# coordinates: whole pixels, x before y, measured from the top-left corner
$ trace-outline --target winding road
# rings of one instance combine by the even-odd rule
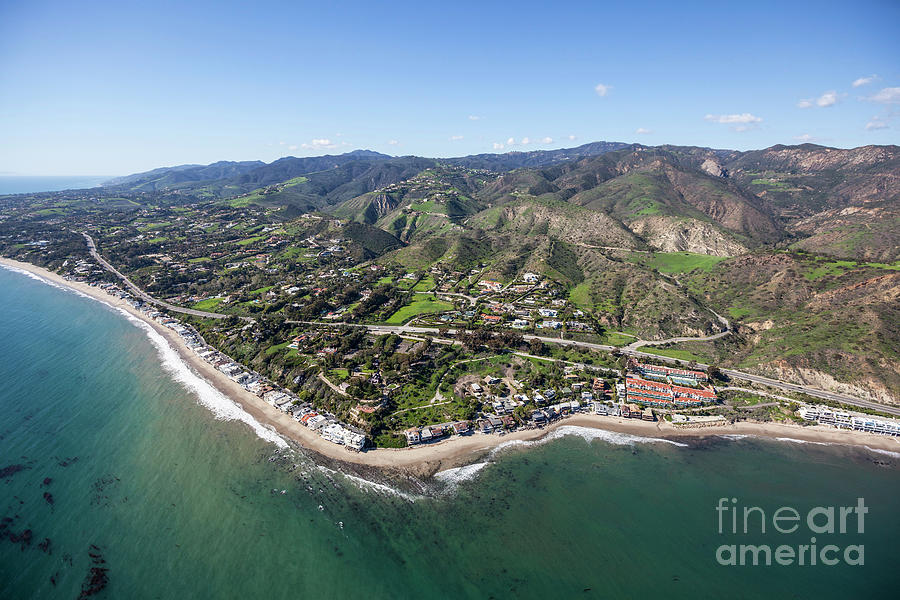
[[[719,368],[720,372],[733,379],[738,379],[792,392],[801,393],[814,397],[880,411],[900,417],[900,407],[878,403],[803,385],[789,383],[758,375],[730,369]],[[545,343],[585,348],[610,352],[618,351],[627,356],[651,358],[672,364],[683,365],[692,365],[705,370],[709,365],[642,352],[635,348],[645,345],[654,345],[680,341],[692,341],[717,339],[732,332],[730,325],[724,317],[715,314],[727,327],[726,331],[711,336],[700,338],[670,338],[669,340],[651,341],[640,340],[620,349],[614,346],[578,341],[531,335],[524,335],[522,339],[529,340],[536,339]],[[149,303],[163,307],[174,312],[208,318],[226,318],[232,315],[210,312],[180,307],[154,298],[141,289],[115,268],[100,255],[92,237],[85,232],[81,232],[87,243],[91,256],[106,269],[117,276],[136,296]],[[285,323],[290,323],[323,326],[340,326],[363,327],[373,334],[425,334],[433,337],[440,332],[437,328],[399,325],[360,324],[341,322],[289,321]],[[238,317],[246,321],[254,321],[249,317]],[[438,340],[443,343],[453,343],[453,340]],[[448,333],[455,334],[456,329],[448,329]]]

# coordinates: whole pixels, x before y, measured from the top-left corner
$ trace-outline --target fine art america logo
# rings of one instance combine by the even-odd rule
[[[849,565],[864,565],[864,544],[839,545],[831,542],[854,541],[851,536],[864,534],[865,516],[869,510],[862,498],[858,498],[856,506],[817,506],[804,513],[790,506],[780,507],[769,515],[759,506],[739,506],[737,498],[720,498],[716,507],[719,534],[737,539],[728,541],[740,541],[742,536],[760,537],[765,536],[775,541],[788,541],[777,537],[795,534],[800,535],[808,533],[808,543],[792,545],[784,543],[764,544],[724,543],[716,549],[716,560],[722,566],[755,566],[759,565],[806,566],[826,565],[833,566],[842,563]],[[838,538],[839,534],[847,537]]]

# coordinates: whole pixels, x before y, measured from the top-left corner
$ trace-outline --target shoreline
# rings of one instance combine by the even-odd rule
[[[577,414],[559,420],[543,428],[520,430],[502,435],[473,433],[467,436],[455,435],[438,442],[401,449],[381,448],[355,452],[327,441],[316,433],[241,387],[191,351],[175,332],[157,323],[126,302],[86,283],[69,281],[54,272],[31,264],[0,257],[0,264],[29,273],[56,285],[81,293],[116,309],[121,309],[149,326],[160,335],[194,373],[228,398],[264,427],[273,430],[279,435],[327,459],[356,465],[405,471],[427,476],[449,469],[473,463],[480,456],[510,442],[536,442],[562,427],[583,427],[621,434],[672,441],[724,436],[749,436],[776,440],[852,446],[900,454],[900,439],[888,436],[816,425],[812,426],[746,421],[729,425],[692,429],[682,429],[664,421],[651,422],[590,414]]]

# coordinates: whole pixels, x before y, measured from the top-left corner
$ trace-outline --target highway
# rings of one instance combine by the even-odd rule
[[[144,301],[148,303],[163,307],[171,311],[200,317],[221,319],[230,316],[225,314],[202,311],[193,309],[180,307],[164,301],[156,299],[146,293],[102,257],[97,250],[94,240],[88,233],[81,232],[87,243],[90,254],[99,264],[122,280],[131,292]],[[248,317],[238,317],[246,321],[253,321]]]
[[[720,372],[733,379],[748,381],[778,389],[805,394],[814,397],[879,411],[900,416],[900,407],[892,406],[807,386],[785,382],[758,375],[730,369],[719,368]],[[524,335],[523,339],[528,340],[537,339],[545,343],[584,348],[611,352],[617,350],[624,355],[640,358],[650,358],[683,366],[692,365],[706,370],[710,365],[682,360],[625,348],[618,348],[608,345],[531,335]],[[440,331],[436,328],[396,325],[369,325],[349,323],[340,323],[287,321],[291,323],[326,326],[341,326],[364,327],[373,334],[403,334],[436,335]],[[448,333],[455,334],[457,330],[447,329]]]
[[[891,406],[806,386],[784,382],[762,376],[730,369],[719,368],[720,372],[731,378],[747,381],[788,391],[806,394],[813,397],[834,401],[900,416],[900,407]],[[136,296],[149,303],[163,307],[174,312],[208,318],[222,319],[231,316],[220,313],[215,313],[180,307],[151,297],[111,265],[98,253],[94,240],[86,232],[82,232],[92,256],[106,269],[117,276]],[[617,350],[627,356],[651,358],[679,365],[687,365],[692,364],[687,361],[639,351],[634,344],[621,349],[608,345],[524,334],[523,339],[528,340],[536,339],[546,343],[611,352]],[[438,328],[399,325],[361,324],[337,322],[294,321],[288,320],[289,323],[324,326],[341,326],[364,327],[372,334],[424,334],[433,336],[439,333]],[[723,332],[706,338],[672,338],[672,341],[694,339],[715,339],[731,332],[730,328]],[[698,363],[693,363],[697,368],[706,369],[709,365]],[[249,317],[238,317],[246,321],[254,321]],[[447,329],[448,333],[455,334],[456,329]],[[667,341],[651,342],[657,344]]]

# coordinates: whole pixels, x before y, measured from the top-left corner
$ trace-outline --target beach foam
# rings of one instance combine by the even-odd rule
[[[896,459],[900,459],[900,452],[896,452],[882,449],[874,448],[869,446],[865,445],[863,447],[868,450],[872,452],[880,454],[889,456]]]
[[[648,437],[580,426],[566,425],[557,428],[543,439],[548,441],[565,436],[572,435],[582,437],[585,441],[590,442],[597,439],[615,445],[633,445],[639,443],[665,443],[680,447],[688,447],[688,444],[678,442],[662,438]]]
[[[329,476],[339,475],[344,478],[355,484],[357,488],[363,491],[372,491],[388,495],[399,497],[410,502],[422,499],[425,496],[416,495],[399,490],[388,485],[371,481],[358,476],[328,468],[322,465],[315,465],[319,471]]]
[[[640,443],[665,443],[680,447],[689,447],[687,444],[661,438],[648,437],[625,433],[616,432],[595,428],[571,425],[564,425],[555,429],[545,436],[537,440],[511,440],[500,444],[489,453],[490,458],[505,449],[518,446],[529,446],[541,444],[567,436],[578,436],[588,442],[595,440],[600,440],[613,445],[632,445]]]
[[[829,446],[834,445],[842,445],[838,444],[829,442],[824,442],[804,440],[787,437],[776,437],[775,440],[785,442],[801,444],[809,444]]]
[[[166,339],[150,325],[120,307],[114,307],[131,322],[142,329],[156,348],[164,369],[170,373],[175,381],[181,384],[198,398],[199,403],[213,413],[216,419],[241,421],[249,425],[260,439],[276,444],[279,448],[287,448],[288,444],[281,436],[255,419],[241,407],[217,389],[209,382],[193,371]]]
[[[476,477],[482,469],[490,464],[489,462],[481,462],[459,467],[447,469],[434,474],[434,478],[448,484],[455,485],[459,483]]]

